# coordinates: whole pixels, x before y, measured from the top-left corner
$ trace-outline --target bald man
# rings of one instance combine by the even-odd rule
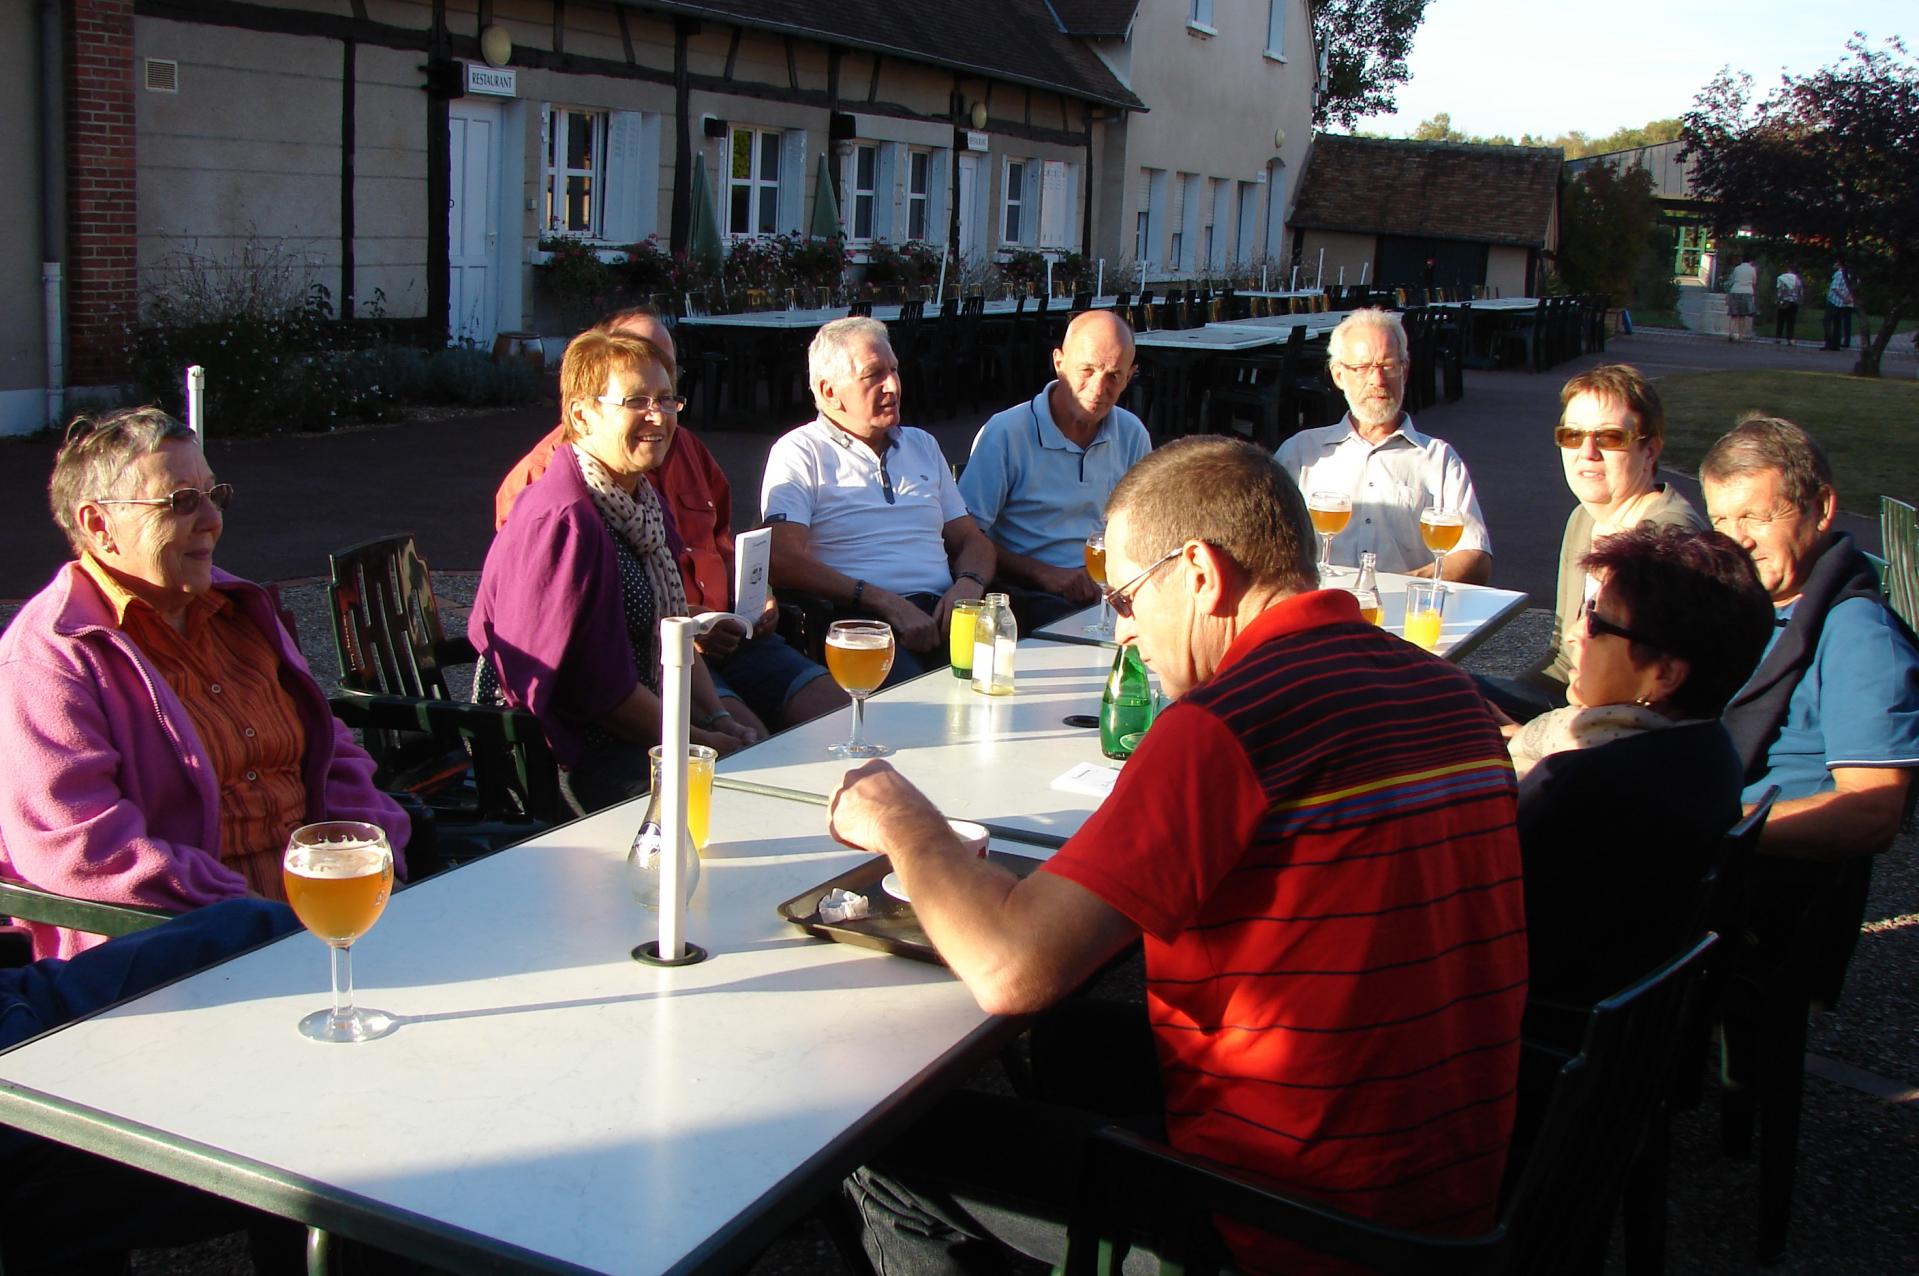
[[[1133,376],[1133,332],[1122,317],[1107,311],[1087,311],[1073,319],[1052,359],[1057,377],[1032,399],[992,416],[979,431],[959,486],[968,510],[998,550],[999,585],[1012,594],[1023,628],[1029,629],[1098,600],[1098,588],[1084,570],[1083,542],[1102,525],[1104,505],[1120,478],[1151,450],[1150,438],[1139,418],[1116,403]]]

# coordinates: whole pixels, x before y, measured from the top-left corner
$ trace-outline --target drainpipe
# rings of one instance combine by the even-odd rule
[[[65,237],[64,96],[60,0],[42,0],[40,6],[41,170],[41,245],[46,357],[46,424],[59,424],[64,417],[65,371],[63,268]]]

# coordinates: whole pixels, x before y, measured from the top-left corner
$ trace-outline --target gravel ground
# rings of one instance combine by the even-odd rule
[[[1910,1201],[1919,1177],[1919,858],[1919,837],[1905,835],[1877,865],[1866,930],[1852,964],[1844,1003],[1838,1012],[1816,1016],[1809,1041],[1815,1069],[1822,1058],[1861,1069],[1902,1097],[1887,1098],[1813,1074],[1807,1077],[1793,1225],[1787,1256],[1763,1270],[1749,1260],[1758,1208],[1756,1165],[1727,1160],[1719,1153],[1717,1096],[1675,1120],[1669,1243],[1669,1269],[1676,1273],[1768,1272],[1776,1276],[1865,1276],[1912,1270],[1919,1247],[1919,1215]],[[132,1269],[143,1276],[238,1276],[252,1269],[243,1238],[233,1237],[179,1250],[139,1254]],[[1523,613],[1464,662],[1477,673],[1511,674],[1529,665],[1550,638],[1551,613],[1536,609]],[[309,581],[282,587],[316,676],[326,686],[338,680],[324,586]],[[842,1269],[822,1228],[809,1222],[773,1245],[753,1268],[754,1276],[831,1276]],[[471,573],[434,573],[449,630],[462,624],[454,605],[470,602],[477,577]],[[996,1069],[989,1069],[972,1084],[998,1086]],[[1624,1270],[1617,1242],[1608,1269]],[[11,619],[11,608],[0,607],[0,625]]]

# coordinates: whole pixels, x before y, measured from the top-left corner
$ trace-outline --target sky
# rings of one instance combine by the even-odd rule
[[[1776,85],[1782,68],[1801,75],[1843,58],[1845,42],[1855,30],[1864,31],[1875,46],[1887,36],[1919,37],[1919,4],[1881,0],[1765,0],[1744,4],[1697,0],[1690,5],[1663,0],[1608,0],[1600,5],[1556,0],[1431,0],[1408,62],[1413,78],[1397,90],[1398,111],[1359,122],[1358,132],[1405,136],[1423,119],[1448,111],[1454,128],[1475,136],[1532,134],[1552,137],[1575,130],[1594,136],[1686,112],[1699,90],[1724,66],[1750,72],[1761,91]]]

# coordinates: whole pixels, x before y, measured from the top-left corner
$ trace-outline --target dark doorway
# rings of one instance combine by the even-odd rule
[[[1414,288],[1437,287],[1468,290],[1485,282],[1488,257],[1488,244],[1403,237],[1380,237],[1376,279],[1380,286]]]

